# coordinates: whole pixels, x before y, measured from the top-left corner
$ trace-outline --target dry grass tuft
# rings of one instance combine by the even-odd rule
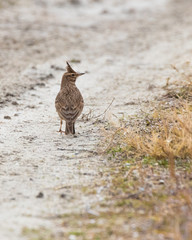
[[[110,171],[111,183],[109,191],[109,196],[111,207],[116,215],[115,211],[118,207],[119,212],[118,219],[123,219],[130,227],[133,222],[137,227],[139,239],[143,237],[147,239],[192,239],[191,225],[192,203],[192,179],[191,174],[192,166],[191,162],[192,158],[192,75],[192,68],[191,64],[187,62],[180,71],[177,66],[172,66],[174,73],[169,79],[165,87],[167,94],[160,99],[154,110],[149,113],[143,113],[139,116],[133,116],[126,120],[122,119],[121,123],[123,127],[117,128],[110,126],[105,132],[107,144],[106,151],[109,155],[110,163]],[[140,219],[142,223],[149,223],[143,227],[139,222]]]
[[[120,150],[121,154],[128,156],[133,155],[139,158],[148,156],[154,158],[158,160],[166,159],[169,161],[170,169],[170,173],[172,177],[175,177],[175,160],[180,159],[192,159],[192,106],[187,103],[183,104],[178,108],[175,107],[169,111],[165,110],[156,111],[152,113],[151,117],[152,121],[151,123],[150,130],[146,131],[142,127],[142,130],[137,128],[123,128],[119,129],[113,134],[112,139],[107,149],[108,152],[112,152],[118,147]]]
[[[111,136],[111,140],[107,148],[107,152],[114,154],[120,154],[125,159],[131,156],[138,158],[150,157],[157,160],[167,160],[169,164],[170,175],[175,179],[175,161],[179,160],[188,161],[192,160],[192,106],[190,102],[192,98],[192,74],[190,69],[190,63],[186,62],[185,67],[186,71],[180,71],[177,67],[173,66],[171,67],[177,72],[177,77],[171,90],[172,94],[168,97],[178,100],[171,106],[163,101],[154,112],[149,114],[137,124],[131,124],[132,127],[126,126],[116,130]]]
[[[167,94],[168,97],[184,100],[191,101],[192,99],[192,63],[190,62],[185,62],[180,68],[174,65],[171,65],[171,67],[174,71],[172,76],[167,79],[167,83],[165,87],[165,88],[169,90]],[[170,84],[170,82],[172,79],[172,84]],[[171,89],[168,88],[171,86]]]

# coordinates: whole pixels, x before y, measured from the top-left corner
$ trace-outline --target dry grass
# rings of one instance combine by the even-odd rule
[[[108,141],[106,151],[111,161],[111,182],[110,193],[112,193],[111,200],[111,204],[117,218],[129,223],[130,226],[133,222],[137,226],[138,240],[141,236],[147,239],[155,239],[188,240],[192,239],[192,220],[190,216],[192,215],[192,181],[191,173],[192,167],[192,106],[191,102],[192,98],[192,68],[190,64],[186,62],[184,71],[172,66],[175,73],[171,76],[169,80],[174,80],[174,84],[168,81],[166,87],[167,93],[158,104],[152,112],[135,117],[123,122],[123,127],[104,132]],[[146,226],[141,227],[139,221],[146,223]],[[120,213],[119,215],[115,213],[118,209]]]
[[[91,204],[91,211],[83,211],[82,214],[69,214],[58,216],[64,231],[63,239],[90,240],[118,240],[130,240],[134,239],[159,240],[192,240],[192,180],[191,171],[192,149],[192,108],[189,96],[191,95],[190,82],[182,81],[181,85],[167,85],[168,91],[174,94],[168,94],[154,111],[138,117],[136,116],[128,121],[122,121],[124,127],[105,131],[107,142],[108,140],[107,152],[109,157],[108,166],[102,170],[102,176],[98,177],[97,184],[93,183],[89,188],[82,188],[84,195],[96,195],[101,200]],[[45,229],[30,230],[24,229],[23,234],[31,240],[36,239],[56,239],[54,234]],[[177,95],[184,92],[181,88],[185,90],[185,94]]]
[[[150,157],[154,158],[158,160],[167,159],[170,165],[170,170],[171,176],[175,177],[175,169],[174,165],[175,160],[180,159],[192,159],[192,106],[187,103],[179,105],[179,108],[175,107],[170,110],[161,110],[153,112],[150,118],[151,126],[145,127],[149,129],[142,128],[138,130],[137,127],[127,128],[126,127],[119,129],[115,132],[109,145],[107,149],[108,152],[113,151],[117,148],[121,149],[121,154],[126,155],[128,159],[129,155],[133,155],[138,158],[145,157]]]
[[[188,61],[184,66],[186,72],[179,70],[177,67],[173,66],[172,67],[176,73],[172,78],[176,79],[172,85],[167,84],[166,87],[170,87],[163,101],[156,108],[153,112],[148,114],[136,124],[131,124],[131,128],[126,122],[124,127],[115,130],[114,133],[107,133],[111,140],[106,151],[114,153],[117,152],[124,157],[128,158],[133,155],[136,158],[150,157],[159,160],[168,160],[169,163],[170,175],[175,178],[175,161],[180,160],[187,161],[191,161],[192,157],[192,106],[191,102],[192,96],[192,67]],[[171,98],[172,106],[168,104]]]
[[[190,62],[185,62],[180,68],[174,65],[170,65],[173,70],[174,71],[172,76],[168,78],[167,79],[167,83],[165,87],[165,89],[169,89],[168,90],[167,96],[173,98],[184,100],[188,101],[188,102],[192,101],[192,63]],[[172,84],[169,83],[172,82]]]

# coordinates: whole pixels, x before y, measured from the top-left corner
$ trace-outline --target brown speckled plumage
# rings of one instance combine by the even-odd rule
[[[61,83],[61,88],[55,100],[55,106],[61,121],[60,122],[60,127],[59,132],[62,132],[62,121],[65,120],[66,122],[65,135],[71,134],[75,134],[75,122],[83,110],[84,104],[83,98],[79,90],[76,86],[75,84],[77,77],[82,75],[85,73],[78,73],[74,71],[71,67],[67,61],[67,72],[63,75]]]

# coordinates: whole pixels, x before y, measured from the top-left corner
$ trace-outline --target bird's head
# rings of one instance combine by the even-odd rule
[[[75,84],[76,80],[79,76],[86,74],[84,73],[79,73],[73,70],[71,66],[70,66],[68,62],[66,62],[67,64],[67,72],[65,73],[64,74],[62,79],[61,88],[65,85],[63,84],[68,84],[72,83],[70,84]]]

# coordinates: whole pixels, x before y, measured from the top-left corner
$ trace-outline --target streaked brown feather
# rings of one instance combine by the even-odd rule
[[[56,98],[55,104],[56,108],[57,111],[61,119],[65,120],[66,121],[70,121],[75,122],[78,117],[81,113],[83,109],[84,104],[82,96],[80,92],[77,88],[78,87],[73,87],[72,91],[71,93],[71,89],[66,89],[68,88],[61,89]]]

